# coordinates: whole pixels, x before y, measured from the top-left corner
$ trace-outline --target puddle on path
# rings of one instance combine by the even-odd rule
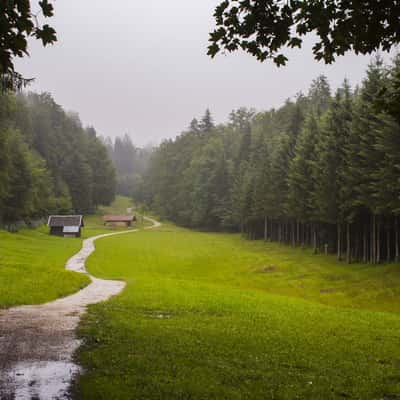
[[[2,395],[4,399],[12,399],[19,400],[28,399],[33,400],[52,399],[56,399],[60,400],[69,399],[68,390],[70,384],[76,375],[80,372],[80,368],[73,363],[69,362],[34,362],[30,363],[26,362],[18,363],[9,371],[5,371],[5,377],[10,382],[4,389]]]
[[[42,305],[16,307],[5,310],[0,310],[0,400],[61,400],[68,399],[68,390],[75,375],[80,372],[80,368],[72,362],[74,353],[80,344],[75,334],[81,315],[85,312],[88,305],[104,301],[121,292],[125,286],[124,282],[98,279],[91,276],[92,282],[86,287],[73,295]],[[85,262],[88,256],[95,250],[94,241],[100,238],[115,235],[131,233],[137,230],[130,230],[105,234],[84,240],[82,249],[66,263],[66,268],[81,273],[86,273]],[[149,229],[160,226],[159,222],[148,219],[154,224]]]

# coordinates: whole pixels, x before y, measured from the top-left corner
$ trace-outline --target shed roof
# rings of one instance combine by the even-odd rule
[[[132,215],[125,215],[119,216],[111,215],[107,215],[103,217],[103,220],[106,222],[132,222],[134,218]]]
[[[84,226],[83,221],[83,216],[81,215],[51,215],[53,216],[49,216],[48,222],[48,226],[51,227],[62,227],[69,226],[67,227],[76,226],[80,227]]]

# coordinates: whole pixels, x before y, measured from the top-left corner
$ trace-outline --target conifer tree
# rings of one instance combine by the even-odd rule
[[[209,109],[207,108],[204,115],[201,119],[199,123],[199,128],[201,133],[204,134],[210,133],[214,128],[215,127],[214,123],[213,118]]]
[[[352,95],[347,81],[345,81],[342,87],[338,89],[337,93],[328,110],[323,116],[320,125],[320,131],[316,146],[317,157],[314,170],[314,178],[315,184],[314,193],[317,219],[324,223],[337,226],[337,247],[338,259],[341,259],[342,247],[342,229],[345,221],[344,217],[340,211],[342,188],[344,184],[343,179],[343,170],[345,162],[345,154],[344,149],[347,142],[350,131],[352,115]],[[335,247],[335,244],[330,243],[331,247]]]

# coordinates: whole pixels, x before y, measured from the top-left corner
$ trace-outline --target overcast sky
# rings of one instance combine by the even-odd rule
[[[213,26],[212,12],[220,0],[56,0],[55,7],[56,14],[51,23],[56,29],[59,41],[52,47],[43,48],[35,42],[31,48],[31,57],[18,61],[17,66],[26,77],[35,77],[36,81],[30,88],[36,91],[49,91],[65,109],[78,112],[85,125],[93,125],[100,134],[113,137],[128,133],[136,145],[160,142],[161,138],[174,137],[187,127],[192,117],[200,117],[206,108],[210,108],[216,122],[225,122],[230,110],[245,106],[263,110],[281,105],[285,100],[300,91],[305,92],[314,78],[325,73],[334,89],[347,77],[353,86],[361,81],[370,58],[351,55],[339,58],[333,66],[327,66],[313,59],[310,47],[291,53],[288,67],[278,68],[271,63],[262,64],[245,54],[228,54],[211,60],[206,54],[208,35]]]

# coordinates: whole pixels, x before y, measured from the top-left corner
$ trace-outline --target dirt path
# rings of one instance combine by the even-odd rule
[[[75,376],[80,370],[79,366],[72,362],[73,354],[80,344],[75,335],[75,331],[81,316],[85,312],[87,305],[104,301],[121,292],[125,286],[125,282],[103,280],[91,277],[92,282],[82,290],[70,296],[42,305],[14,307],[0,312],[0,400],[27,399],[31,400],[68,399],[68,389]],[[101,238],[111,236],[136,232],[137,230],[125,231],[99,235],[83,241],[82,249],[67,262],[66,268],[81,273],[86,273],[85,262],[88,256],[95,250],[94,241]],[[156,228],[161,225],[157,221],[146,218],[154,224],[146,229]]]

